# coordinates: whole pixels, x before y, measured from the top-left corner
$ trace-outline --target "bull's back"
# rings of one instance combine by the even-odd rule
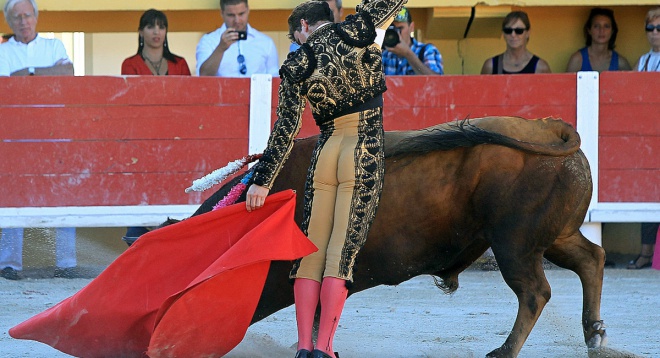
[[[419,274],[436,273],[444,269],[461,270],[468,266],[492,244],[492,240],[522,240],[540,247],[548,247],[560,234],[577,231],[584,219],[591,195],[591,180],[588,164],[581,150],[565,156],[538,155],[497,145],[480,145],[475,147],[461,148],[387,160],[385,182],[379,208],[366,244],[360,254],[360,262],[388,265],[368,272],[368,282],[383,282],[396,284]],[[522,238],[512,238],[517,231],[526,233]]]

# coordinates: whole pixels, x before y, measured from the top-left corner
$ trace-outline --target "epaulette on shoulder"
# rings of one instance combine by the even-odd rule
[[[342,40],[349,45],[362,48],[374,43],[376,36],[375,26],[371,17],[367,12],[359,12],[354,15],[347,16],[346,20],[337,25],[337,31]]]
[[[289,53],[286,59],[280,69],[280,77],[295,82],[300,82],[311,76],[311,75],[316,67],[316,60],[313,51],[309,45],[305,43],[297,50]]]

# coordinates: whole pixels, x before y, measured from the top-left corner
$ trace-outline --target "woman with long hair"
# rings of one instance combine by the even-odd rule
[[[170,51],[167,38],[168,24],[166,15],[162,12],[154,9],[149,9],[141,16],[138,30],[139,36],[139,44],[137,54],[124,60],[122,64],[121,73],[123,75],[191,75],[187,62],[184,58],[173,54]]]
[[[181,75],[190,76],[191,72],[185,59],[170,52],[167,37],[168,23],[166,15],[162,12],[153,8],[144,12],[140,19],[138,31],[139,35],[139,44],[137,54],[124,60],[122,64],[121,71],[121,75]],[[148,232],[150,229],[143,227],[129,227],[125,235],[122,239],[130,246],[138,237]]]
[[[618,27],[612,10],[604,8],[593,8],[584,26],[584,33],[586,40],[586,46],[573,54],[569,60],[566,72],[591,71],[595,71],[599,72],[606,71],[631,70],[630,65],[626,58],[617,53],[614,49],[618,31]]]

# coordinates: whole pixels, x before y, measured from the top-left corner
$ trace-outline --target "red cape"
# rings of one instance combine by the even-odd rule
[[[147,351],[150,357],[180,357],[221,356],[233,349],[243,338],[255,311],[272,260],[292,260],[312,253],[317,249],[298,228],[293,219],[295,207],[295,193],[291,190],[270,195],[262,209],[247,213],[244,202],[187,219],[179,223],[153,231],[142,236],[93,281],[70,298],[10,329],[9,333],[14,338],[40,341],[68,354],[81,357],[143,357]]]

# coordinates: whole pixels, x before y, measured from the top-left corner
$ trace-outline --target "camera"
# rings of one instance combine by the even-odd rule
[[[397,45],[400,41],[399,34],[400,32],[398,28],[397,29],[394,25],[390,25],[386,30],[383,42],[384,47],[393,47]]]
[[[247,31],[235,31],[238,35],[238,40],[246,40],[247,38]]]

